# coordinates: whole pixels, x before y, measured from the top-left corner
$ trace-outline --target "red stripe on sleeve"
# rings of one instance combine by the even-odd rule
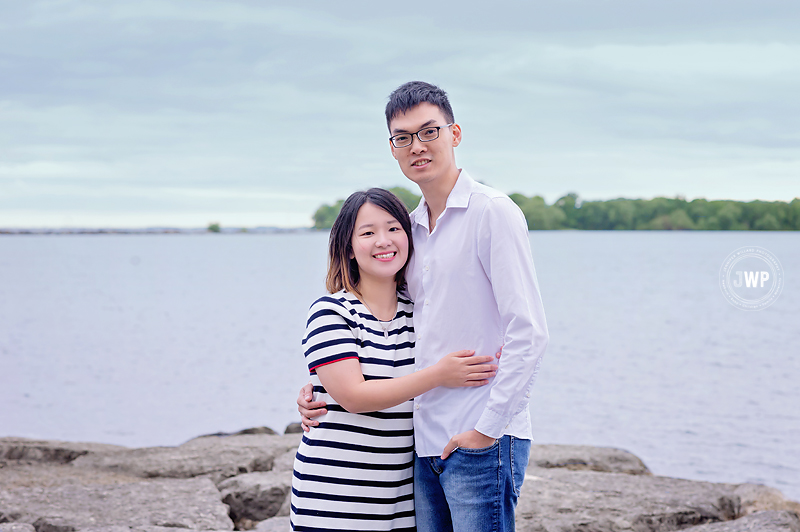
[[[358,357],[353,355],[354,356],[350,356],[332,361],[326,362],[313,367],[310,370],[310,374],[315,374],[317,368],[334,363],[344,360],[351,359],[358,359]]]

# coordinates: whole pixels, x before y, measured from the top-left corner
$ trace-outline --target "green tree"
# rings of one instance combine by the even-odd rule
[[[207,230],[209,232],[219,233],[221,230],[220,224],[217,222],[213,222],[208,225]]]
[[[605,202],[607,212],[608,228],[616,230],[630,230],[635,228],[636,207],[633,201],[621,199]]]
[[[580,201],[577,193],[570,193],[548,206],[541,196],[528,197],[520,193],[512,193],[509,197],[520,207],[530,230],[572,228],[590,230],[621,230],[640,229],[673,230],[800,230],[800,198],[795,198],[791,203],[754,201],[748,203],[727,200],[713,201],[698,199],[688,202],[683,197],[669,198],[660,197],[649,200],[620,198],[606,201]],[[339,212],[344,201],[340,200],[332,205],[322,205],[314,214],[315,228],[330,228]],[[394,187],[389,189],[401,199],[410,211],[421,201],[419,196],[402,187]]]
[[[325,204],[319,207],[313,216],[315,229],[330,229],[339,213],[345,200],[341,199],[332,205]]]
[[[715,203],[722,204],[720,209],[717,212],[716,217],[719,222],[719,226],[721,230],[745,230],[750,228],[741,221],[742,211],[742,207],[735,202],[731,201],[725,201],[723,202],[713,202]]]
[[[781,229],[781,225],[776,218],[772,213],[767,213],[753,224],[753,228],[757,230],[765,230],[772,231]]]
[[[520,193],[510,193],[509,197],[515,204],[521,208],[529,199],[528,197]]]
[[[566,221],[566,217],[564,213],[560,208],[553,206],[547,206],[543,198],[539,196],[533,196],[523,203],[521,209],[526,220],[527,224],[529,230],[550,230],[563,228]]]
[[[403,187],[394,187],[387,189],[391,192],[397,196],[405,205],[409,212],[413,211],[418,205],[421,199],[420,195],[415,194],[409,190]]]
[[[602,230],[611,228],[608,219],[608,213],[604,202],[596,201],[584,201],[576,214],[576,218],[577,228],[591,230]]]
[[[800,230],[800,198],[794,198],[787,208],[787,229],[796,230]]]
[[[560,198],[555,202],[554,206],[558,207],[564,213],[566,218],[565,227],[573,228],[577,228],[577,223],[578,209],[580,208],[579,197],[577,193],[571,192]]]
[[[668,214],[661,215],[648,223],[648,229],[661,230],[681,230],[694,229],[695,225],[687,213],[682,209],[677,209]]]

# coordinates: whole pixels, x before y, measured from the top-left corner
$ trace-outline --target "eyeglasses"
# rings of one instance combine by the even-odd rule
[[[455,125],[451,123],[444,126],[429,126],[421,129],[414,133],[403,133],[390,137],[390,141],[395,148],[402,148],[410,146],[413,142],[413,137],[416,135],[421,142],[429,142],[435,140],[439,137],[439,129]]]

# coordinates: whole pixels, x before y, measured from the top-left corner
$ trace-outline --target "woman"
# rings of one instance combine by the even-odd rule
[[[412,303],[404,296],[406,263],[413,250],[410,222],[404,205],[390,192],[377,188],[355,193],[346,200],[332,228],[329,241],[329,262],[326,286],[331,295],[322,297],[311,306],[303,343],[316,399],[327,403],[327,413],[317,419],[319,425],[304,435],[295,459],[291,501],[292,530],[414,530],[412,398],[437,386],[481,386],[494,376],[497,366],[488,364],[494,357],[473,355],[473,351],[452,352],[435,365],[415,372],[413,353]]]

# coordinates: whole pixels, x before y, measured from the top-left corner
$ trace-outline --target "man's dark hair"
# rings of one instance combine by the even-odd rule
[[[410,109],[422,103],[426,102],[435,105],[440,109],[448,123],[455,123],[453,112],[447,96],[446,92],[437,86],[421,81],[412,81],[404,84],[399,87],[390,94],[385,110],[387,125],[388,128],[392,119],[401,113],[405,114]]]

